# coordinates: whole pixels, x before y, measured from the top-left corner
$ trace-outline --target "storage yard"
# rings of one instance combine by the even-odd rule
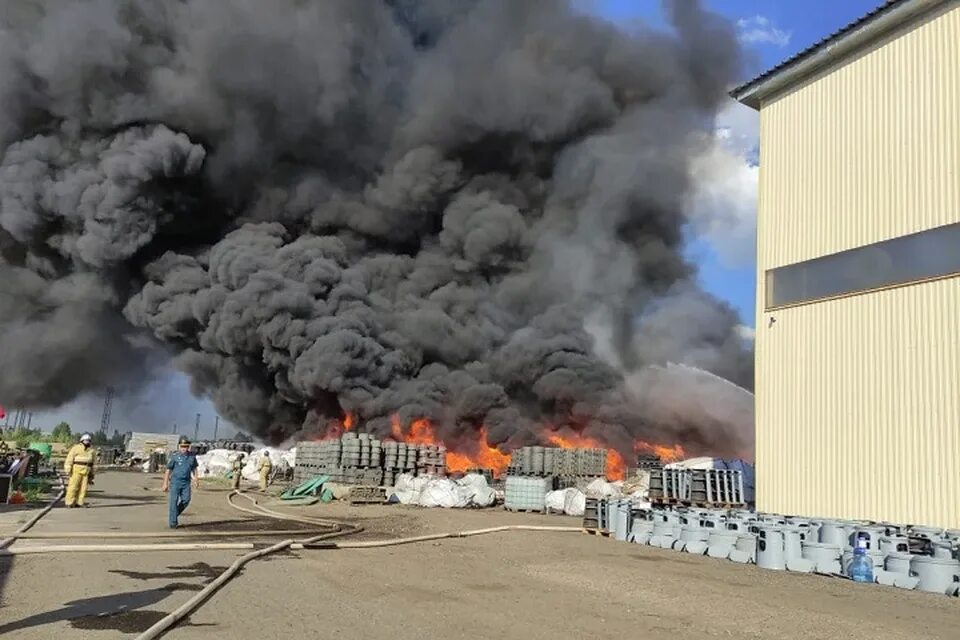
[[[852,640],[954,638],[958,600],[810,575],[796,575],[578,533],[515,532],[379,549],[285,553],[250,564],[167,638],[250,637],[268,632],[270,637],[432,639],[456,637],[609,638],[733,637],[770,640],[848,638]],[[186,601],[237,558],[237,551],[28,555],[0,559],[4,565],[0,636],[14,640],[132,637]],[[501,524],[581,525],[580,518],[511,513],[501,510],[421,509],[399,505],[353,507],[344,502],[285,509],[364,525],[366,540],[481,528]],[[166,506],[157,477],[147,474],[103,473],[90,497],[96,506],[82,512],[54,509],[35,526],[34,533],[156,531]],[[185,516],[185,532],[226,528],[249,529],[246,517],[226,505],[226,491],[203,488]],[[9,533],[23,515],[8,512],[0,516],[0,532]],[[16,544],[93,543],[97,540],[26,539]]]
[[[17,406],[17,438],[0,441],[0,638],[22,640],[123,637],[438,640],[450,638],[754,638],[760,640],[954,640],[960,636],[960,455],[956,320],[960,297],[957,81],[960,0],[891,0],[745,84],[735,24],[685,2],[666,12],[672,35],[624,31],[553,3],[491,3],[441,19],[433,3],[330,4],[280,3],[275,16],[256,2],[206,14],[189,2],[172,19],[139,3],[95,2],[97,9],[14,11],[3,32],[44,62],[10,59],[12,124],[4,130],[0,267],[6,284],[0,354],[14,353],[0,392]],[[757,228],[757,304],[753,327],[706,289],[687,249],[701,150],[728,137],[719,123],[730,97],[758,112],[763,162]],[[170,359],[218,412],[210,442],[142,431],[107,439],[115,383],[149,379],[153,360]],[[99,440],[56,427],[58,446],[29,437],[32,409],[58,406],[107,390]],[[117,49],[113,67],[59,48],[64,23]],[[231,440],[216,440],[221,414],[239,429]]]

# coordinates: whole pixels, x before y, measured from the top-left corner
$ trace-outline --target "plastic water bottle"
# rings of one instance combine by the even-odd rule
[[[873,568],[873,561],[866,553],[866,549],[859,540],[857,545],[854,549],[853,559],[850,565],[849,572],[850,576],[855,582],[866,583],[874,583]]]

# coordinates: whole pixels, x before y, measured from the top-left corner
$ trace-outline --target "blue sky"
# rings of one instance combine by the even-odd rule
[[[748,65],[741,80],[745,81],[772,67],[881,5],[883,0],[780,0],[706,0],[703,5],[731,20],[737,27],[741,42],[747,55]],[[755,263],[744,242],[749,230],[744,229],[734,246],[728,246],[726,252],[747,256],[745,260],[723,255],[725,249],[707,239],[692,242],[688,253],[700,267],[700,279],[706,289],[735,306],[746,326],[754,326],[755,276]],[[633,21],[640,20],[656,26],[664,26],[660,0],[576,0],[582,10],[604,17],[614,23],[628,25]],[[740,141],[733,147],[748,163],[755,156],[757,140],[757,114],[746,107],[732,104],[721,118],[721,123],[730,126],[733,136]],[[748,212],[738,212],[737,217],[744,217]]]
[[[754,326],[755,263],[753,256],[756,192],[757,113],[732,101],[717,120],[721,133],[717,154],[702,166],[700,207],[709,210],[709,219],[687,251],[700,268],[699,276],[705,288],[731,304],[738,311],[745,326]],[[880,5],[882,0],[705,0],[705,6],[729,18],[736,26],[750,63],[741,80],[747,80],[796,53]],[[169,431],[178,422],[179,432],[192,434],[197,412],[201,414],[201,435],[212,436],[215,413],[211,402],[191,396],[187,379],[171,372],[140,394],[115,399],[113,426],[125,430]],[[636,19],[664,28],[660,0],[572,0],[581,9],[627,27]],[[95,395],[80,399],[60,409],[34,415],[33,426],[49,429],[60,420],[67,420],[77,429],[98,429],[104,399]],[[221,420],[220,434],[233,432],[233,426]]]

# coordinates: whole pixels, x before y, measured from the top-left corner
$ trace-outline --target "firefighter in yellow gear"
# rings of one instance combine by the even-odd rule
[[[244,464],[244,457],[243,453],[238,453],[233,461],[233,465],[232,469],[233,473],[233,490],[239,490],[242,477],[242,471]]]
[[[91,448],[92,438],[89,434],[82,434],[79,443],[70,448],[64,464],[64,472],[69,476],[65,499],[65,503],[68,508],[72,508],[76,506],[87,507],[85,500],[88,484],[93,484],[94,474],[95,450]]]
[[[258,469],[259,473],[259,488],[261,492],[266,491],[268,486],[272,469],[272,462],[268,453],[264,452],[261,456]]]

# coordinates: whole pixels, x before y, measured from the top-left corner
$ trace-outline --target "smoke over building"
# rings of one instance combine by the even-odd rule
[[[36,2],[5,1],[0,32],[0,369],[0,398],[15,406],[56,406],[86,391],[148,380],[153,365],[171,358],[232,422],[276,442],[349,413],[378,433],[426,417],[449,448],[473,442],[480,431],[502,449],[541,441],[544,428],[572,430],[626,452],[639,440],[737,453],[749,445],[752,416],[732,420],[703,406],[727,393],[704,391],[703,377],[658,377],[656,365],[679,361],[751,388],[753,359],[738,335],[736,313],[699,289],[683,250],[692,161],[706,146],[714,117],[741,63],[732,26],[688,1],[667,4],[672,33],[620,30],[575,12],[563,0],[413,1],[296,0]],[[685,409],[684,379],[697,386],[696,409]]]

